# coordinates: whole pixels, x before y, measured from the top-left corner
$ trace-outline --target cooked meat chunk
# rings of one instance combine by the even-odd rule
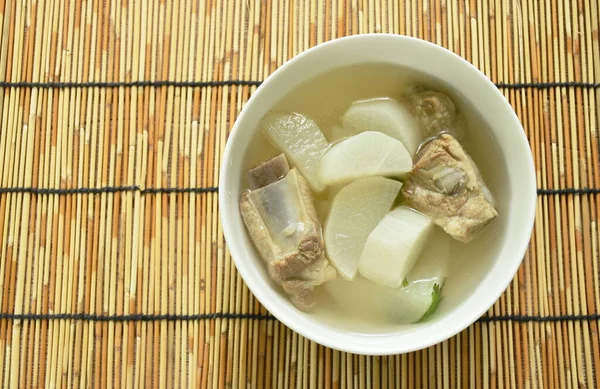
[[[305,310],[311,310],[314,306],[314,298],[313,293],[315,287],[320,285],[324,282],[336,278],[336,272],[325,257],[321,257],[312,264],[299,273],[297,279],[291,279],[282,282],[282,287],[288,294],[292,302],[299,308]]]
[[[240,204],[242,217],[251,237],[261,256],[267,265],[270,277],[288,293],[293,303],[301,309],[309,309],[314,305],[313,288],[335,277],[336,272],[326,259],[321,228],[316,215],[310,190],[303,178],[294,168],[284,177],[256,190],[247,190],[242,193]]]
[[[257,189],[268,185],[286,176],[290,169],[289,168],[288,162],[284,154],[280,154],[280,155],[263,162],[250,170],[247,174],[250,189]]]
[[[416,156],[414,165],[402,189],[402,193],[411,206],[429,217],[449,234],[459,241],[468,242],[483,228],[498,216],[489,191],[483,181],[476,166],[455,138],[448,134],[444,133],[425,144]]]
[[[410,88],[406,98],[409,109],[419,123],[426,136],[434,136],[443,131],[448,131],[452,129],[457,119],[457,115],[455,107],[451,99],[443,93],[431,90],[428,90],[421,86]]]

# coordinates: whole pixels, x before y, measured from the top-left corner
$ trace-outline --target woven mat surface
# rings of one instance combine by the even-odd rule
[[[285,387],[298,388],[441,387],[554,388],[597,387],[600,374],[600,292],[598,215],[600,206],[600,159],[598,134],[600,91],[599,3],[594,0],[520,0],[328,1],[182,0],[162,1],[70,0],[0,1],[0,387]],[[441,44],[472,62],[495,82],[519,115],[533,149],[539,191],[535,231],[524,262],[510,287],[484,317],[451,340],[417,353],[386,357],[367,357],[335,352],[304,339],[275,320],[248,291],[229,257],[218,218],[218,173],[225,142],[236,116],[258,84],[288,59],[317,43],[341,36],[368,32],[390,32],[420,37]]]

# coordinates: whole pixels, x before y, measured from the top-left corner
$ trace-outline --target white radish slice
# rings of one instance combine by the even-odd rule
[[[421,320],[427,313],[435,311],[441,296],[441,286],[430,280],[419,281],[412,283],[407,287],[391,288],[378,285],[358,275],[355,280],[350,282],[340,278],[327,282],[323,287],[324,291],[332,298],[332,302],[341,311],[357,315],[360,321],[365,320],[371,323],[376,320],[401,324],[415,323]]]
[[[415,264],[433,227],[432,221],[427,217],[409,208],[401,206],[387,214],[370,234],[367,239],[359,261],[359,271],[362,276],[378,284],[392,288],[401,286],[404,280]]]
[[[395,316],[401,318],[403,322],[414,323],[420,321],[431,315],[438,307],[441,297],[441,291],[442,285],[432,280],[420,280],[412,283],[406,287],[393,289],[396,293],[399,299],[395,314]]]
[[[449,270],[451,243],[452,238],[439,227],[435,227],[427,240],[432,244],[426,244],[421,255],[412,269],[408,274],[406,278],[407,285],[400,288],[400,289],[408,301],[404,306],[409,308],[402,313],[407,320],[424,320],[435,312],[440,301],[443,287]]]
[[[355,135],[352,133],[340,126],[333,126],[331,132],[331,143],[333,143],[341,140],[350,136]]]
[[[449,270],[451,242],[452,238],[439,227],[434,227],[433,231],[429,235],[428,240],[432,244],[426,244],[419,258],[413,268],[408,274],[406,278],[407,285],[400,288],[399,293],[405,298],[403,306],[405,308],[401,313],[404,319],[412,322],[422,320],[434,313],[441,299],[442,288],[444,284]]]
[[[399,177],[411,170],[412,166],[412,160],[407,150],[400,141],[380,132],[367,131],[341,141],[330,148],[321,159],[318,174],[319,181],[326,185],[345,183],[359,178],[371,176],[386,176]]]
[[[419,146],[424,139],[417,121],[412,116],[407,108],[393,99],[386,98],[384,99],[375,99],[359,101],[352,104],[343,116],[342,121],[343,127],[350,132],[355,134],[366,131],[378,131],[388,135],[401,141],[409,153],[411,157],[414,156]]]
[[[328,147],[328,143],[320,129],[315,122],[306,116],[294,113],[288,114],[280,114],[277,113],[268,115],[262,119],[261,124],[264,133],[272,144],[284,152],[292,163],[304,177],[315,192],[319,192],[323,190],[325,186],[319,181],[317,176],[319,164],[321,157]]]
[[[348,280],[355,279],[360,256],[368,236],[390,209],[402,185],[401,182],[381,177],[369,177],[354,181],[340,190],[334,199],[324,232],[325,246],[330,262],[335,266],[342,277]]]
[[[432,244],[426,244],[419,258],[412,269],[407,275],[406,278],[409,285],[416,281],[430,280],[442,286],[448,274],[450,263],[450,254],[452,238],[439,227],[435,227],[429,236],[428,241]]]

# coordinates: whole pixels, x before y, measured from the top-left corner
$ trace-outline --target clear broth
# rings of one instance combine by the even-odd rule
[[[445,234],[435,233],[435,240],[450,239],[450,265],[447,278],[442,290],[442,302],[430,320],[457,306],[476,288],[491,266],[506,226],[505,218],[508,208],[508,183],[503,157],[488,130],[488,126],[475,108],[441,81],[418,72],[394,65],[373,63],[350,66],[321,74],[288,93],[271,111],[278,112],[297,112],[308,116],[318,124],[327,139],[331,141],[331,129],[340,124],[339,120],[350,105],[357,100],[381,97],[390,97],[400,100],[403,91],[411,85],[420,84],[445,93],[451,97],[460,115],[459,125],[462,129],[461,144],[477,165],[496,202],[499,217],[472,241],[466,244],[457,241]],[[395,322],[381,310],[375,309],[365,312],[363,304],[354,304],[350,302],[366,299],[377,302],[377,289],[367,290],[362,289],[359,297],[353,287],[353,282],[338,278],[316,289],[317,303],[315,309],[309,313],[335,329],[366,334],[393,332],[410,325]],[[261,131],[256,131],[244,160],[244,173],[261,162],[281,153],[263,136]],[[321,223],[325,224],[330,203],[338,188],[330,188],[315,197],[315,204]],[[336,288],[346,296],[348,304],[341,304],[332,297],[329,288]],[[244,174],[241,178],[243,187],[248,187]]]

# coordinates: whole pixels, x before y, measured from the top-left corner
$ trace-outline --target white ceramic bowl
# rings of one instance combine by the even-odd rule
[[[231,132],[225,149],[220,176],[219,202],[224,235],[232,257],[239,272],[252,292],[269,312],[291,329],[320,344],[343,351],[361,354],[380,355],[403,353],[422,349],[452,337],[474,322],[492,306],[514,277],[526,251],[533,227],[536,199],[536,183],[533,161],[527,138],[513,110],[499,90],[474,66],[446,49],[422,40],[402,36],[377,34],[347,37],[324,43],[302,53],[279,68],[256,90],[241,112]],[[238,207],[244,156],[260,119],[287,94],[297,86],[323,72],[347,65],[368,62],[375,62],[399,65],[416,69],[443,81],[474,106],[481,116],[489,122],[492,136],[502,152],[507,176],[508,215],[503,215],[506,226],[495,251],[486,255],[492,256],[486,269],[478,274],[468,294],[424,323],[401,328],[397,331],[369,334],[345,331],[323,322],[319,318],[295,308],[270,280],[247,234]]]

